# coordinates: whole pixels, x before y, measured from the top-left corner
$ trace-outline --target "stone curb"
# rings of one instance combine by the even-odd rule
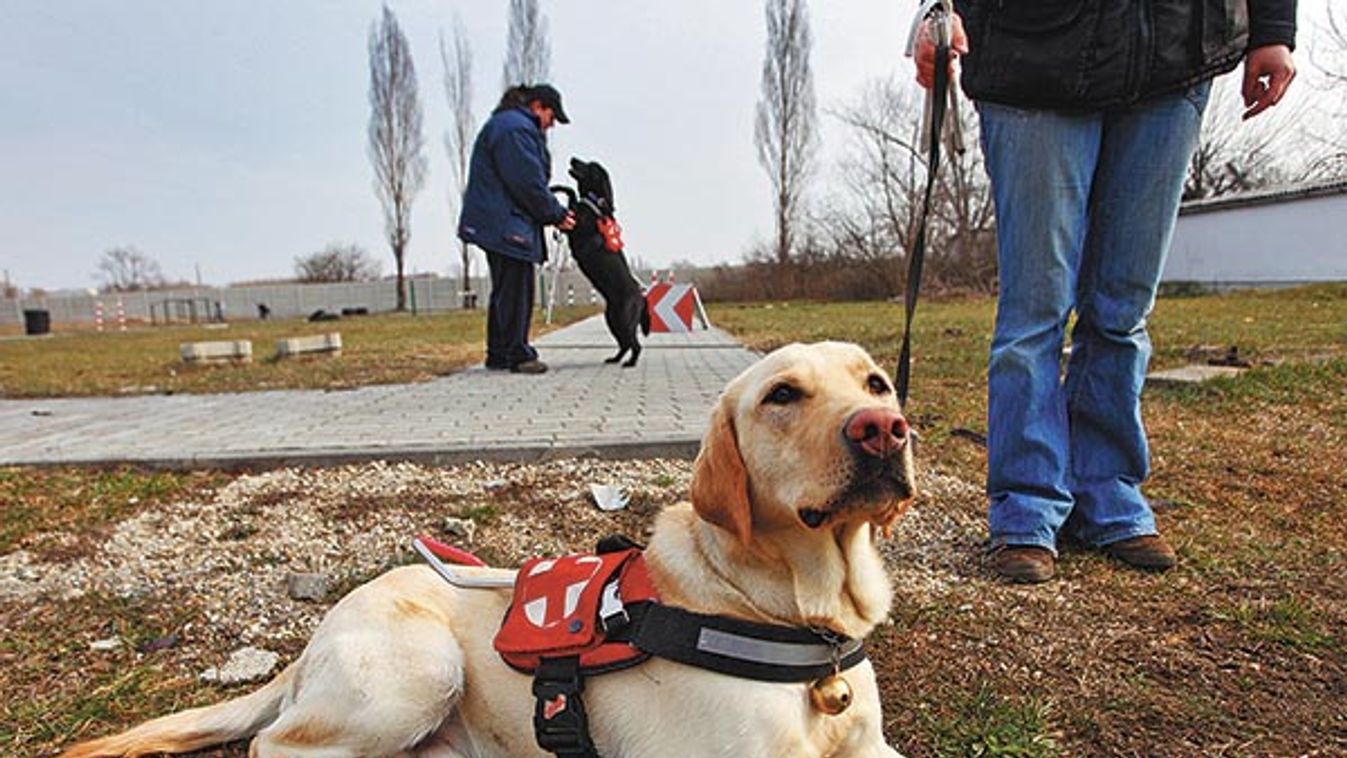
[[[694,459],[700,447],[700,441],[671,440],[616,443],[508,447],[476,446],[470,448],[378,447],[291,451],[244,451],[184,457],[96,457],[58,460],[7,461],[5,465],[44,468],[71,466],[111,467],[124,465],[171,471],[208,470],[249,471],[291,467],[335,467],[376,461],[417,463],[430,466],[448,466],[480,461],[496,463],[537,463],[568,458],[594,458],[606,460],[624,460],[657,458]]]

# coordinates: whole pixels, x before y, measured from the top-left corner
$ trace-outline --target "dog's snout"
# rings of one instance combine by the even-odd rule
[[[906,445],[909,429],[906,419],[897,411],[885,408],[872,408],[859,411],[850,416],[844,426],[844,436],[857,448],[870,456],[885,457]]]

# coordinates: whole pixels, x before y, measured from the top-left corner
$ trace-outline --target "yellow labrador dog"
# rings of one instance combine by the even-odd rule
[[[663,602],[698,612],[772,624],[826,629],[859,640],[889,613],[890,589],[875,542],[914,496],[909,432],[889,380],[861,348],[846,343],[783,346],[743,372],[723,391],[695,465],[690,500],[661,512],[644,560]],[[237,699],[152,720],[124,733],[74,746],[64,758],[183,752],[253,736],[250,753],[254,758],[365,757],[473,758],[546,757],[533,737],[531,679],[504,665],[491,643],[510,599],[507,589],[460,589],[445,582],[426,565],[397,568],[351,592],[328,613],[299,659],[261,689]],[[593,742],[604,758],[680,758],[710,756],[741,758],[831,758],[898,756],[883,740],[880,701],[872,667],[866,659],[843,673],[852,690],[852,706],[832,716],[812,704],[808,685],[750,680],[654,658],[638,666],[588,679],[583,693]],[[464,575],[487,576],[499,570],[463,568]]]

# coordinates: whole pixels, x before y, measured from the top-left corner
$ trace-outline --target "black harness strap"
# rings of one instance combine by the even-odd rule
[[[946,106],[949,98],[949,75],[950,49],[947,38],[938,34],[935,58],[934,85],[930,95],[931,105],[926,186],[915,241],[909,258],[904,301],[905,313],[902,343],[896,374],[896,390],[900,405],[906,406],[910,381],[911,345],[911,327],[917,303],[926,247],[928,222],[931,211],[933,192],[939,170],[941,131],[945,117]],[[945,24],[944,11],[937,10],[931,17],[932,24]]]
[[[711,671],[753,680],[784,683],[812,682],[858,665],[866,656],[862,642],[826,630],[774,625],[694,612],[652,601],[622,602],[613,589],[614,604],[601,603],[598,622],[606,642],[626,643],[645,654]],[[537,745],[561,758],[600,758],[591,739],[583,698],[584,677],[605,671],[601,669],[581,669],[579,656],[542,658],[534,673],[532,691],[535,698],[534,727]],[[599,542],[598,553],[617,551],[640,546],[624,536],[614,535]]]
[[[751,622],[730,618],[696,613],[675,607],[649,602],[628,604],[629,623],[609,633],[609,639],[628,641],[643,652],[683,664],[743,678],[773,682],[810,682],[856,665],[866,658],[862,641],[838,636],[830,632]]]
[[[867,658],[861,640],[844,637],[828,631],[759,623],[693,612],[649,601],[627,604],[622,611],[601,619],[607,641],[627,642],[647,654],[707,670],[753,680],[784,683],[812,682],[855,666]],[[580,669],[578,656],[544,658],[534,672],[533,691],[535,699],[534,728],[538,746],[562,758],[600,758],[590,737],[583,696],[585,674]]]
[[[535,671],[532,689],[535,699],[534,725],[535,735],[539,747],[555,754],[560,758],[599,758],[590,736],[587,717],[582,697],[584,682],[579,670],[579,656],[544,658]]]

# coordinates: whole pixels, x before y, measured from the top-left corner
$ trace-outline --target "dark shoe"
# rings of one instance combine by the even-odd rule
[[[990,561],[993,571],[1001,578],[1010,582],[1030,584],[1041,583],[1053,578],[1055,571],[1055,555],[1049,550],[1038,546],[1018,545],[1008,545],[996,549],[991,555]]]
[[[510,370],[511,368],[510,364],[500,363],[495,363],[489,361],[485,363],[485,367],[487,370],[500,371]]]
[[[1177,556],[1172,547],[1159,535],[1151,535],[1130,538],[1102,546],[1101,551],[1111,557],[1133,567],[1149,571],[1163,572],[1173,567],[1177,564]]]
[[[541,374],[547,372],[548,366],[544,363],[536,359],[533,359],[516,364],[510,368],[511,373],[530,374]]]

